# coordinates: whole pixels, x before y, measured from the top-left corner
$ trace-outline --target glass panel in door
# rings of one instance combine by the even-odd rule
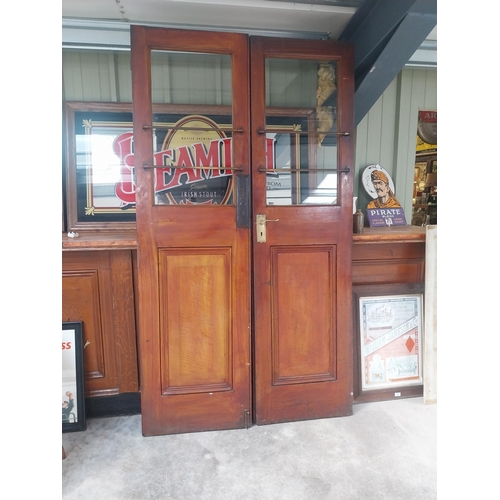
[[[163,167],[155,169],[155,204],[220,206],[233,203],[232,136],[232,79],[231,56],[226,54],[181,53],[177,52],[154,50],[151,55],[153,118],[153,136],[154,164]]]
[[[267,153],[266,172],[267,205],[337,204],[337,63],[333,61],[268,58],[266,62],[266,149]]]

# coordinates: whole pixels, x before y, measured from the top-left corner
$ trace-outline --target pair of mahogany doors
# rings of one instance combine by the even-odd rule
[[[138,249],[138,319],[143,435],[152,435],[249,427],[252,423],[261,424],[348,415],[352,413],[351,267],[353,171],[353,60],[351,47],[334,42],[256,37],[232,33],[187,31],[135,26],[131,29],[135,171]]]

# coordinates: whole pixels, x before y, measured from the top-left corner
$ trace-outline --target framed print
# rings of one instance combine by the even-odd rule
[[[134,147],[132,103],[92,103],[70,102],[66,104],[66,132],[67,144],[66,167],[66,181],[68,230],[88,230],[106,229],[121,230],[134,229],[136,220]],[[153,164],[143,168],[154,168],[156,204],[194,205],[207,203],[216,206],[233,204],[233,171],[239,169],[232,165],[232,125],[231,106],[200,106],[157,104],[153,111]]]
[[[422,364],[424,284],[399,284],[397,285],[373,285],[361,287],[354,287],[354,311],[357,337],[356,375],[357,385],[357,394],[359,401],[372,401],[422,395],[423,387],[423,368]]]
[[[136,212],[135,201],[135,172],[132,103],[101,103],[67,102],[65,115],[66,145],[65,163],[67,231],[94,230],[122,230],[135,229]],[[242,129],[233,129],[231,107],[222,105],[193,106],[189,105],[155,104],[153,110],[153,164],[142,168],[154,168],[155,204],[165,204],[190,206],[203,204],[217,206],[234,204],[233,181],[234,175],[241,167],[232,165],[232,141],[234,133],[243,133]],[[266,167],[268,204],[296,204],[305,203],[325,175],[308,171],[309,163],[315,164],[316,150],[313,139],[308,133],[316,124],[315,110],[308,108],[267,108]],[[328,204],[336,200],[336,186],[334,199],[327,199]]]
[[[82,431],[86,429],[85,400],[84,387],[83,352],[82,322],[67,322],[62,324],[62,428],[62,432]]]

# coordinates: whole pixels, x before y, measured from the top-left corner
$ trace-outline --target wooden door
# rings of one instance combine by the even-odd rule
[[[244,427],[249,425],[251,414],[250,340],[251,336],[250,249],[247,185],[249,178],[249,138],[248,39],[245,35],[149,28],[133,26],[131,30],[135,168],[138,248],[138,295],[139,337],[143,434],[150,435]]]
[[[352,212],[352,170],[353,97],[352,52],[332,42],[255,38],[250,45],[246,35],[131,27],[134,128],[134,158],[138,245],[138,307],[143,435],[151,435],[244,427],[254,421],[259,424],[351,414],[352,408],[351,273]],[[270,221],[256,226],[257,216]],[[254,275],[254,300],[251,304],[252,279]],[[264,227],[268,237],[262,242]]]
[[[348,415],[352,413],[351,271],[353,187],[353,88],[352,53],[349,47],[326,41],[281,40],[255,37],[251,42],[252,156],[253,215],[256,226],[253,240],[255,349],[254,353],[255,421],[259,424]]]

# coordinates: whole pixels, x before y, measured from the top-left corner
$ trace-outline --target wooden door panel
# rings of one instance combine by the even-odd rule
[[[251,322],[250,269],[250,230],[237,225],[236,205],[239,200],[234,189],[231,197],[224,195],[220,203],[205,203],[205,199],[186,197],[179,202],[165,189],[159,194],[155,191],[160,172],[166,184],[172,176],[182,181],[182,193],[191,192],[195,180],[212,179],[206,172],[216,173],[215,177],[249,173],[249,147],[248,36],[239,34],[209,33],[133,26],[131,31],[134,126],[138,246],[139,342],[141,349],[141,394],[143,435],[152,435],[248,427],[251,410],[250,349]],[[224,130],[213,124],[209,132],[205,122],[189,128],[192,117],[186,119],[180,128],[174,127],[162,143],[165,163],[153,154],[153,132],[152,75],[151,60],[153,51],[156,59],[161,61],[160,71],[167,68],[176,78],[174,87],[181,91],[173,97],[183,100],[189,87],[197,99],[204,95],[203,89],[210,79],[189,78],[179,84],[179,72],[167,62],[182,53],[183,63],[204,60],[198,54],[220,55],[226,68],[228,55],[232,77],[216,88],[226,93],[189,114],[214,115],[220,114],[219,97],[231,96],[231,106],[225,104]],[[225,140],[230,133],[231,148],[224,147],[224,166],[220,162],[213,140]],[[181,106],[193,103],[176,101]],[[161,123],[174,123],[168,118]]]
[[[106,373],[103,351],[103,334],[98,277],[98,270],[82,271],[63,271],[63,305],[62,310],[63,318],[69,318],[73,321],[84,321],[84,343],[89,343],[85,349],[84,364],[85,377],[88,382],[86,386],[87,392],[98,388],[98,379],[105,379]]]
[[[273,320],[272,337],[273,385],[281,385],[330,380],[335,380],[335,353],[334,288],[335,284],[334,273],[335,252],[333,247],[272,247],[271,251],[272,297],[272,316]],[[325,325],[324,318],[329,319]]]
[[[394,242],[396,243],[353,244],[353,285],[403,283],[424,282],[425,260],[425,243],[417,242]]]
[[[231,310],[230,291],[231,275],[230,248],[219,249],[192,249],[160,250],[160,274],[163,278],[160,282],[161,321],[160,326],[163,341],[162,350],[162,395],[225,391],[232,389],[232,368],[233,364],[231,348]]]
[[[411,282],[411,283],[422,282],[422,276],[424,273],[424,263],[407,259],[393,259],[389,262],[382,260],[359,261],[353,263],[353,284],[357,285],[364,284],[369,284]]]
[[[353,162],[353,47],[329,41],[274,40],[256,37],[251,44],[252,100],[252,166],[253,214],[266,218],[266,238],[262,242],[256,237],[263,232],[257,229],[253,247],[255,324],[255,422],[261,424],[348,415],[352,414],[352,344],[351,281]],[[327,101],[317,102],[315,115],[330,116],[330,125],[319,134],[320,120],[316,122],[301,123],[288,133],[285,125],[278,127],[268,108],[271,97],[282,98],[294,106],[299,105],[281,82],[310,82],[295,93],[301,101],[321,93],[320,75],[331,70],[336,93]],[[280,146],[280,164],[270,169],[265,141],[274,140]],[[274,78],[269,73],[275,66],[277,73],[289,71],[288,78]],[[283,160],[283,152],[288,145],[295,152]],[[299,143],[301,155],[307,153],[307,160],[297,162]],[[285,187],[289,182],[289,191],[282,187],[273,193],[268,192],[280,184]],[[337,116],[331,114],[332,106],[338,108]],[[324,102],[329,102],[329,108],[320,109]]]
[[[137,392],[139,388],[134,307],[134,298],[131,253],[127,251],[113,250],[114,251],[63,252],[62,264],[63,268],[62,277],[62,321],[83,321],[84,353],[85,388],[87,397],[119,394],[125,392]]]
[[[201,246],[232,246],[238,237],[235,216],[235,210],[234,206],[209,207],[209,216],[204,217],[201,207],[190,207],[168,206],[168,216],[165,216],[164,210],[154,210],[150,217],[156,229],[154,239],[156,247],[178,247],[182,245],[188,247],[195,241]]]

